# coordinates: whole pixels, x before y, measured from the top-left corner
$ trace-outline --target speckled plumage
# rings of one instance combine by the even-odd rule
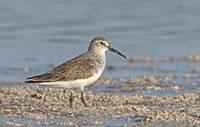
[[[100,56],[102,55],[94,52],[87,51],[89,52],[87,52],[82,54],[71,60],[67,61],[59,66],[55,68],[51,71],[40,75],[28,78],[26,82],[29,83],[34,83],[49,82],[64,81],[68,81],[80,79],[86,79],[97,73],[100,68],[103,68],[104,63],[105,65],[105,60],[104,56]]]
[[[125,56],[116,50],[110,47],[110,46],[107,41],[107,40],[102,37],[95,37],[91,42],[87,52],[84,53],[60,65],[49,72],[39,75],[27,78],[25,82],[26,83],[30,83],[47,84],[51,84],[57,85],[55,84],[59,82],[59,84],[63,82],[66,85],[70,86],[71,89],[72,85],[80,87],[81,87],[83,90],[84,86],[91,85],[88,83],[92,83],[95,82],[91,80],[97,80],[100,76],[103,71],[105,66],[106,58],[105,52],[109,50],[118,54],[125,58],[127,58]],[[80,79],[82,81],[83,85],[76,85],[75,81],[76,81],[79,80],[77,83],[80,83]],[[86,80],[89,79],[89,81]],[[97,75],[96,77],[94,76]]]
[[[87,52],[84,53],[60,65],[49,72],[39,75],[32,77],[26,79],[25,83],[37,83],[41,85],[48,85],[62,87],[68,88],[72,88],[76,87],[81,88],[81,101],[83,102],[84,106],[87,106],[84,99],[83,95],[84,87],[90,85],[96,81],[101,75],[105,67],[106,59],[106,57],[105,52],[109,50],[120,55],[125,58],[127,58],[125,56],[113,48],[111,48],[107,41],[107,40],[102,37],[95,37],[91,42]],[[73,96],[72,92],[69,99],[70,103],[70,107],[72,107],[73,97]]]

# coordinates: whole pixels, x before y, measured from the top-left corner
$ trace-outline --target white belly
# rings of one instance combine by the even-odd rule
[[[96,81],[98,80],[102,73],[104,68],[102,69],[98,72],[98,73],[91,77],[86,79],[79,79],[71,81],[65,81],[49,82],[45,82],[38,84],[41,85],[46,85],[58,87],[71,88],[81,88],[83,90],[85,86],[91,85],[92,84]]]

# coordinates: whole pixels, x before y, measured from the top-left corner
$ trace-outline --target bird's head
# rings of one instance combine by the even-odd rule
[[[121,53],[115,49],[111,47],[106,39],[102,37],[97,37],[93,39],[90,44],[89,49],[89,50],[93,50],[104,53],[107,51],[111,51],[127,59],[128,58]]]

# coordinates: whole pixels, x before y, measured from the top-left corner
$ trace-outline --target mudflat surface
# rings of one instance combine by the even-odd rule
[[[200,125],[200,97],[199,93],[193,93],[189,92],[179,95],[171,97],[164,97],[145,95],[137,95],[133,96],[123,95],[109,95],[98,93],[85,92],[85,97],[88,107],[84,107],[80,99],[80,92],[76,91],[73,92],[74,99],[73,108],[70,108],[69,103],[69,99],[70,91],[68,91],[61,89],[48,88],[40,89],[38,87],[32,86],[28,87],[24,86],[23,87],[9,88],[4,88],[0,89],[0,104],[1,126],[39,126],[50,125],[54,126],[57,125],[62,126],[66,125],[77,126],[129,126],[133,125],[142,126],[161,126],[165,125],[178,126],[178,125],[191,126]],[[129,94],[134,88],[137,89],[138,87],[137,85],[129,84],[126,88],[126,90],[129,86]],[[162,90],[159,88],[149,87],[147,86],[143,89],[153,89]],[[108,80],[103,79],[100,81],[104,81],[108,82]],[[128,92],[121,88],[122,92]],[[177,88],[170,90],[177,90]],[[142,78],[146,80],[148,78]],[[110,78],[109,81],[113,81]],[[137,80],[141,80],[141,78]]]

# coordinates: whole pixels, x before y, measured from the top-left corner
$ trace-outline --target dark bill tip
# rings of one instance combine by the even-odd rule
[[[115,49],[110,47],[109,50],[125,58],[126,60],[127,58],[127,57]]]

